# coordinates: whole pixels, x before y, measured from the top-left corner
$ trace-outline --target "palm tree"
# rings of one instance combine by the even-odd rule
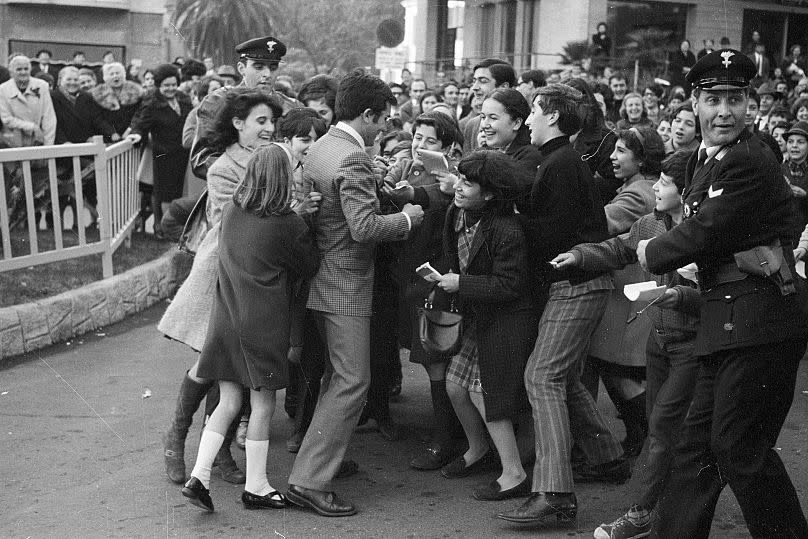
[[[186,42],[189,49],[197,59],[210,55],[216,64],[230,63],[233,57],[235,46],[250,38],[268,35],[273,35],[275,25],[269,14],[278,12],[274,0],[240,0],[236,1],[224,0],[178,0],[176,8],[175,27]]]

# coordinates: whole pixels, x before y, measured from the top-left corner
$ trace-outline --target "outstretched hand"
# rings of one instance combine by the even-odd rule
[[[574,254],[570,252],[566,252],[558,255],[548,263],[556,270],[560,270],[576,266],[577,262]]]

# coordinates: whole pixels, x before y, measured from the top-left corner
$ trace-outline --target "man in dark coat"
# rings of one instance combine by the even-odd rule
[[[726,49],[706,55],[689,73],[688,81],[694,88],[694,109],[700,121],[703,143],[687,166],[684,221],[666,233],[637,245],[639,262],[654,274],[664,273],[695,262],[704,299],[694,352],[702,360],[692,401],[675,454],[671,477],[659,501],[653,537],[708,537],[717,500],[727,482],[735,494],[752,537],[808,537],[808,528],[796,491],[774,447],[792,401],[799,362],[806,348],[806,324],[794,280],[794,261],[790,244],[794,217],[791,191],[770,151],[743,127],[749,85],[757,71],[753,62],[738,51]]]

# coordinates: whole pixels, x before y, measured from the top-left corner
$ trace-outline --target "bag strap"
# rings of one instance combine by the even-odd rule
[[[424,307],[431,310],[434,303],[437,285],[439,283],[435,282],[430,288],[430,292],[426,297],[424,301]],[[459,311],[456,306],[456,300],[457,294],[450,294],[450,305],[449,312],[458,313]]]

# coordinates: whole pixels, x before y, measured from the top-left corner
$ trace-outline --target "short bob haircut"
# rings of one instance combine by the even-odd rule
[[[685,186],[685,177],[687,164],[693,152],[689,150],[679,150],[664,159],[661,165],[661,172],[672,178],[680,194],[681,194]]]
[[[558,126],[562,133],[568,136],[572,135],[580,129],[582,124],[582,120],[580,112],[580,106],[583,101],[583,94],[570,86],[563,84],[550,84],[538,89],[534,101],[538,100],[544,114],[559,113]]]
[[[236,188],[233,199],[235,205],[260,217],[271,215],[284,215],[292,211],[290,206],[291,202],[293,179],[291,164],[285,150],[276,144],[270,144],[255,150],[247,164],[245,176]]]
[[[692,113],[696,117],[695,112],[693,108],[692,102],[690,99],[686,99],[686,100],[670,109],[669,108],[668,117],[670,122],[673,123],[674,120],[681,111],[686,111]],[[697,116],[696,119],[696,136],[700,136],[701,131],[699,118]]]
[[[514,202],[523,195],[523,186],[528,184],[525,172],[517,161],[501,152],[486,150],[477,150],[462,158],[458,164],[458,172],[464,176],[466,181],[479,184],[482,191],[493,195],[493,199],[488,202],[486,208],[498,215],[509,215],[514,213]]]
[[[317,138],[322,137],[326,132],[328,128],[324,120],[315,110],[308,108],[299,108],[291,110],[282,118],[277,123],[277,138],[281,140],[287,138],[290,140],[295,137],[307,137],[313,128],[316,134]]]
[[[456,143],[462,146],[464,139],[456,121],[451,117],[443,113],[432,111],[433,112],[423,113],[416,117],[411,128],[412,134],[414,135],[418,127],[423,125],[430,126],[434,128],[438,139],[441,143],[443,149],[447,149]]]
[[[530,105],[522,94],[518,90],[511,88],[500,88],[493,91],[485,100],[491,99],[501,104],[512,121],[516,121],[518,119],[522,120],[522,125],[525,126],[525,121],[530,114],[531,110]]]
[[[422,95],[419,100],[418,104],[421,111],[423,111],[423,102],[426,98],[430,97],[434,97],[437,103],[441,103],[443,100],[441,96],[439,96],[437,92],[430,90],[426,90]]]
[[[163,81],[169,78],[174,77],[178,86],[180,82],[180,73],[176,66],[172,64],[160,64],[153,70],[154,82],[155,87],[159,88]]]
[[[334,77],[322,74],[313,77],[301,85],[297,97],[300,102],[307,106],[309,101],[313,101],[322,99],[327,106],[334,112],[337,92],[339,88],[339,81]]]
[[[808,109],[808,98],[804,97],[802,98],[798,98],[793,104],[790,110],[792,117],[796,118],[798,113],[800,109],[804,107],[804,108]]]
[[[369,109],[377,119],[385,110],[388,105],[395,106],[397,102],[390,89],[380,78],[357,70],[344,77],[340,83],[336,97],[334,113],[336,121],[350,121],[356,119]]]
[[[661,137],[656,131],[656,128],[651,126],[635,126],[617,133],[618,139],[624,143],[627,149],[631,151],[640,164],[640,173],[654,175],[660,173],[662,162],[665,156],[665,147]]]
[[[238,132],[232,123],[234,118],[245,120],[253,108],[261,104],[267,105],[272,111],[273,121],[277,121],[282,113],[282,106],[278,97],[256,89],[234,88],[227,91],[223,105],[216,117],[213,128],[209,136],[209,144],[213,152],[222,152],[232,144],[238,142]]]

